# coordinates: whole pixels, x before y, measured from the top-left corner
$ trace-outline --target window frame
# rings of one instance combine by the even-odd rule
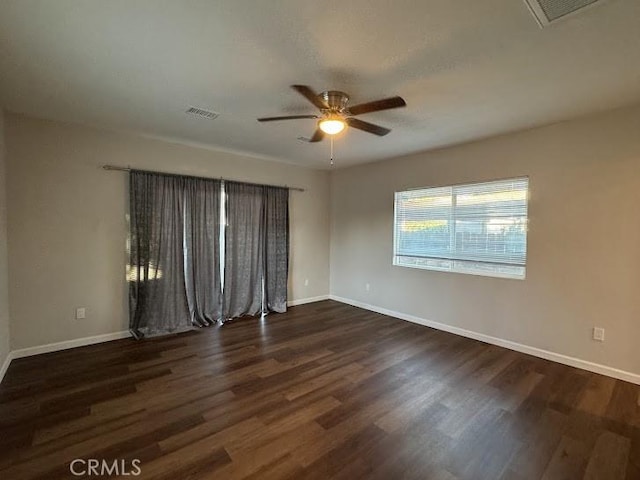
[[[393,226],[392,233],[393,237],[392,266],[440,272],[455,273],[493,278],[497,278],[521,280],[525,280],[527,275],[527,257],[529,244],[530,194],[530,178],[528,175],[509,177],[481,181],[450,184],[415,187],[394,191]],[[492,264],[498,266],[499,262],[484,262],[471,260],[455,259],[439,259],[435,257],[418,257],[427,259],[431,258],[435,260],[446,260],[451,262],[451,268],[424,265],[410,264],[399,262],[397,257],[403,257],[397,253],[397,244],[398,240],[397,229],[398,207],[398,195],[402,193],[418,190],[427,190],[441,188],[469,187],[471,186],[499,182],[518,181],[526,180],[527,184],[526,205],[525,248],[525,261],[522,267],[523,271],[522,275],[513,273],[493,271],[487,270],[456,268],[454,262],[471,262]],[[449,219],[455,223],[455,219],[454,210],[457,196],[453,196]],[[455,246],[455,228],[450,233],[454,239],[453,243]]]

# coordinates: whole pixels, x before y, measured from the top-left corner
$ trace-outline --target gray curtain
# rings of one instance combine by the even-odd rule
[[[227,223],[225,229],[224,281],[221,277],[220,220],[221,181],[137,171],[130,172],[130,330],[136,338],[184,331],[196,326],[208,326],[217,321],[272,311],[286,312],[289,242],[288,189],[231,182],[225,182]]]
[[[207,326],[216,322],[222,317],[222,297],[220,271],[220,207],[221,181],[216,180],[193,178],[187,178],[185,186],[185,237],[184,241],[186,290],[191,320],[194,325]]]
[[[265,270],[264,277],[265,299],[265,311],[286,312],[287,302],[287,294],[289,247],[289,210],[288,206],[289,196],[289,190],[285,188],[271,187],[264,187],[265,254]]]
[[[129,273],[130,297],[130,330],[136,338],[186,330],[191,327],[191,323],[185,288],[183,241],[184,178],[143,172],[131,171],[130,176],[130,269]]]
[[[264,190],[262,186],[244,184],[233,182],[225,182],[226,202],[225,255],[224,290],[224,320],[247,315],[256,315],[262,311],[262,281],[264,274],[264,243],[265,237],[264,214]]]
[[[288,204],[289,192],[286,188],[252,185],[233,182],[225,182],[227,223],[225,233],[225,269],[223,318],[228,319],[246,315],[255,315],[272,311],[281,313],[286,311],[287,297],[289,242],[289,213]]]

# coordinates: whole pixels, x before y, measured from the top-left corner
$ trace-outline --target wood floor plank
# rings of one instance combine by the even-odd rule
[[[623,480],[626,476],[626,469],[628,457],[630,449],[630,440],[610,432],[604,432],[599,437],[589,460],[584,478],[586,480]]]
[[[567,421],[567,416],[552,409],[546,409],[539,419],[535,428],[530,428],[528,423],[522,424],[523,432],[521,436],[522,446],[516,453],[509,466],[509,473],[503,478],[537,479],[541,478],[544,472],[561,440]]]
[[[585,388],[578,404],[579,409],[592,415],[601,416],[605,414],[612,397],[614,388],[616,384],[616,380],[612,378],[596,375],[592,375],[588,380]]]
[[[546,468],[542,477],[543,480],[569,479],[578,479],[583,477],[586,466],[589,453],[582,442],[567,436],[564,436],[557,447],[551,460]]]
[[[14,360],[0,386],[0,477],[14,480],[72,478],[68,466],[73,459],[140,460],[141,479],[347,479],[536,480],[577,479],[640,479],[640,386],[623,382],[331,301],[290,308],[288,312],[259,319],[241,319],[216,327],[137,342],[127,339]]]

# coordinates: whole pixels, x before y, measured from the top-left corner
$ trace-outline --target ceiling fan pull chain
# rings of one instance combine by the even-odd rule
[[[330,164],[333,168],[334,163],[333,152],[333,136],[331,136],[330,139]]]

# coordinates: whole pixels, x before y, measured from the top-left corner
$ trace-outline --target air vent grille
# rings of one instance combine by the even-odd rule
[[[200,108],[195,107],[191,107],[186,110],[186,113],[208,119],[212,120],[218,117],[219,115],[218,113],[208,110]]]
[[[605,0],[524,0],[540,25],[545,26],[597,3],[604,3]]]

